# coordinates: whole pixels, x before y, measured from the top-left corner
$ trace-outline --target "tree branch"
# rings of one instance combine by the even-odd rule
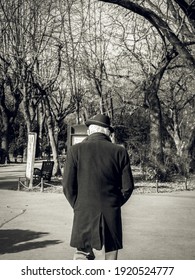
[[[183,59],[187,62],[188,62],[189,66],[194,70],[195,66],[195,59],[176,35],[171,29],[166,21],[165,21],[154,12],[151,10],[141,6],[129,0],[99,0],[99,1],[107,3],[111,3],[125,8],[143,17],[148,21],[155,27],[163,33],[166,38],[176,50]]]
[[[190,4],[189,5],[186,1],[182,0],[174,0],[179,6],[187,17],[189,19],[195,28],[195,4],[193,4],[193,2]]]

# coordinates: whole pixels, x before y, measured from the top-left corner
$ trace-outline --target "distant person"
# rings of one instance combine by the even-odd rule
[[[104,247],[106,260],[117,260],[118,250],[123,248],[122,235],[121,206],[129,199],[134,189],[134,185],[128,153],[125,148],[112,143],[110,137],[113,129],[110,125],[110,119],[107,115],[98,114],[93,118],[86,121],[86,125],[88,128],[88,137],[82,142],[72,146],[68,151],[66,165],[63,178],[63,190],[66,197],[74,211],[74,218],[70,246],[77,248],[74,259],[87,259],[91,260],[95,258],[93,249],[100,250]]]

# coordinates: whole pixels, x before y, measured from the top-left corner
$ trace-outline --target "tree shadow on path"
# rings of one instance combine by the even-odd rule
[[[37,232],[28,230],[12,229],[8,229],[6,230],[0,230],[0,255],[8,253],[15,253],[28,250],[39,248],[43,248],[47,246],[55,245],[61,243],[63,242],[59,240],[53,240],[35,241],[31,241],[38,238],[40,238],[49,234],[48,232]]]

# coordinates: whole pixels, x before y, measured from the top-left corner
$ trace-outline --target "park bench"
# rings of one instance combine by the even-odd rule
[[[51,185],[50,180],[51,182],[52,173],[53,171],[54,161],[43,161],[42,164],[41,168],[34,168],[33,173],[33,184],[32,186],[33,188],[41,186],[41,191],[43,191],[44,187],[44,185]],[[27,178],[25,177],[20,177],[18,183],[18,189],[20,189],[20,185],[26,187],[28,183],[27,182]]]
[[[34,168],[34,172],[33,175],[34,179],[41,180],[41,178],[42,178],[47,181],[49,182],[51,180],[52,174],[54,163],[53,161],[44,161],[43,160],[41,169],[37,168]]]

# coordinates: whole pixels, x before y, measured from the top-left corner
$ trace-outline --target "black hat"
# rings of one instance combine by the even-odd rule
[[[92,118],[87,120],[85,123],[87,127],[90,125],[94,124],[95,125],[101,126],[107,128],[109,128],[112,133],[114,130],[110,125],[110,118],[108,116],[101,114],[99,114],[97,115]]]

